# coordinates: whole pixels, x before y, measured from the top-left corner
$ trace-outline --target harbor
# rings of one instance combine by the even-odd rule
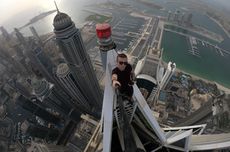
[[[176,32],[170,31],[165,29],[163,33],[162,41],[161,46],[164,50],[163,56],[163,60],[166,62],[171,61],[176,62],[178,67],[186,72],[211,81],[214,81],[225,87],[230,88],[230,81],[229,83],[230,71],[229,67],[230,59],[230,52],[226,50],[221,48],[217,45],[204,40],[186,35],[183,35]]]

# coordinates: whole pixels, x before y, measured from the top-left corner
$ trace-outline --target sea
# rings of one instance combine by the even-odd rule
[[[230,66],[229,68],[230,60],[230,55],[223,53],[223,57],[216,48],[206,44],[199,41],[197,41],[197,45],[196,46],[198,49],[200,56],[200,57],[190,54],[188,50],[192,50],[189,42],[189,38],[186,37],[169,31],[165,31],[163,35],[162,44],[161,42],[161,47],[164,48],[163,53],[163,59],[166,63],[167,62],[171,61],[176,63],[177,68],[178,68],[186,72],[186,73],[190,73],[209,80],[214,81],[228,88],[230,88]]]
[[[69,15],[74,22],[77,27],[82,27],[86,17],[90,15],[89,11],[91,7],[92,5],[104,2],[107,0],[61,0],[59,4],[58,5],[59,10]],[[44,8],[41,6],[37,6],[36,8],[32,8],[16,15],[11,18],[6,22],[2,25],[10,32],[12,32],[14,28],[22,27],[24,25],[29,22],[29,20],[35,16],[39,15],[40,13],[56,9],[55,5],[54,4],[48,8]],[[30,26],[34,26],[39,35],[45,34],[53,31],[53,20],[56,14],[57,13],[53,13],[40,20],[35,23],[28,26],[29,27],[23,28],[20,32],[24,33],[23,34],[23,35],[28,36],[32,35],[32,34],[29,29]]]

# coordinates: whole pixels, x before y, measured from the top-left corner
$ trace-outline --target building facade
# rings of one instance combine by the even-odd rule
[[[72,101],[70,97],[68,95],[64,94],[61,93],[60,90],[56,89],[54,85],[44,80],[34,80],[33,83],[34,93],[37,97],[39,99],[48,107],[56,111],[63,116],[68,118],[68,117],[72,119],[73,120],[78,121],[81,114],[78,109],[77,111],[76,109],[71,102]]]
[[[88,112],[92,109],[92,105],[88,102],[87,98],[78,84],[76,78],[70,70],[67,64],[63,63],[59,64],[58,66],[56,75],[59,80],[60,83],[67,93],[68,91],[68,93],[74,101],[76,106],[79,108],[83,108],[87,110]]]
[[[56,38],[56,40],[63,54],[72,74],[72,76],[75,81],[76,86],[80,89],[79,90],[85,98],[87,100],[88,104],[93,106],[93,107],[97,109],[101,109],[102,101],[102,93],[100,89],[99,84],[97,79],[92,65],[89,56],[86,51],[80,32],[80,30],[75,27],[75,25],[69,16],[66,14],[58,11],[58,13],[55,17],[53,23],[54,27],[54,31]]]

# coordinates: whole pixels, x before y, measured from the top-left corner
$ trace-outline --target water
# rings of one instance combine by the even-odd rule
[[[230,88],[230,66],[229,68],[230,55],[225,54],[224,58],[218,53],[217,53],[215,48],[208,47],[204,46],[200,43],[198,43],[197,47],[200,52],[201,58],[194,56],[189,54],[187,50],[191,49],[190,48],[190,44],[188,44],[188,39],[184,36],[180,35],[170,32],[165,31],[163,35],[162,43],[161,45],[164,49],[163,56],[163,60],[167,62],[172,61],[176,63],[178,68],[183,70],[189,73],[205,78],[209,80],[218,82],[220,84],[229,88]]]

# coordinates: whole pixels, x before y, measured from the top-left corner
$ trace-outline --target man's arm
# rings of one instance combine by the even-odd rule
[[[117,74],[112,74],[112,84],[114,88],[119,88],[117,87],[122,85],[118,82],[120,81],[117,81]]]
[[[112,81],[116,80],[117,82],[117,74],[112,74]]]
[[[130,78],[132,82],[133,81],[135,80],[135,74],[133,70],[132,70],[130,74]]]
[[[131,65],[130,68],[131,68],[130,71],[131,69],[130,74],[130,80],[129,85],[133,85],[136,78],[135,79],[135,74],[133,69]]]

